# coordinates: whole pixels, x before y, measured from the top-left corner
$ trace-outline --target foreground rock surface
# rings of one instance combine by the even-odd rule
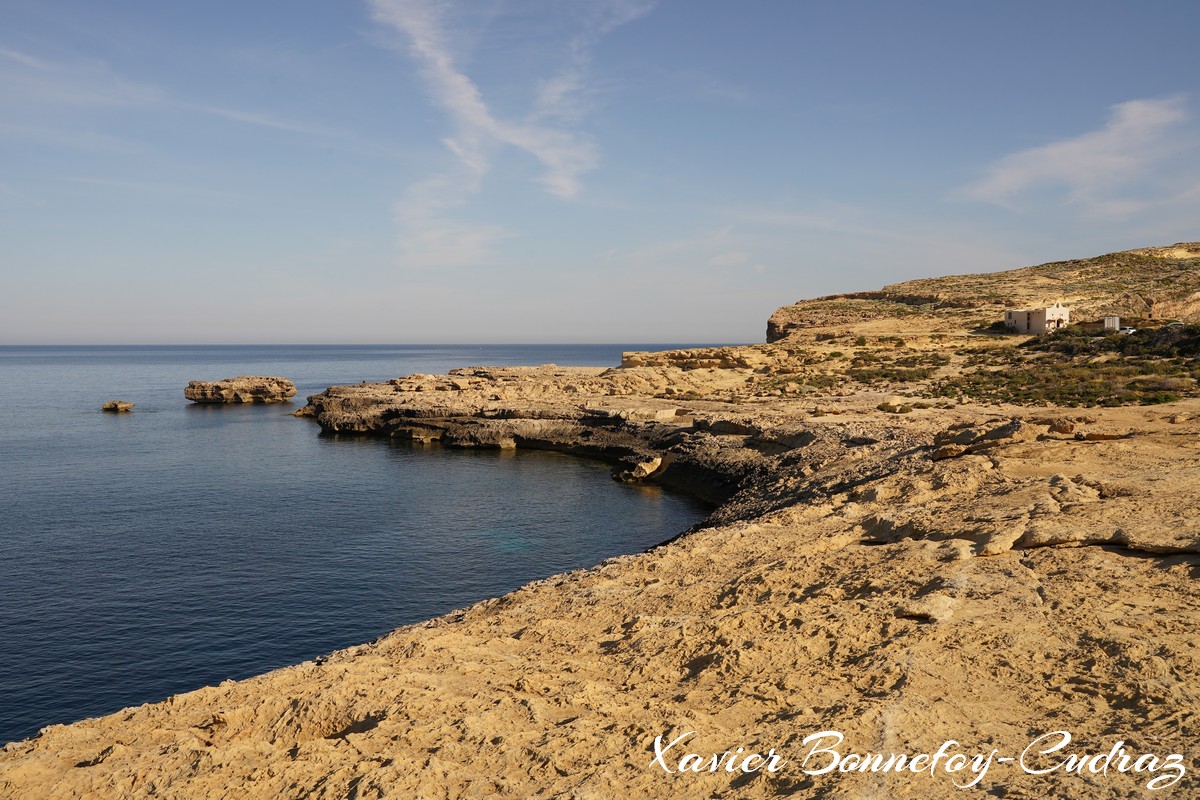
[[[0,796],[18,798],[746,797],[959,798],[967,791],[1005,798],[1193,797],[1200,794],[1200,590],[1200,528],[1194,509],[1200,485],[1200,398],[1151,407],[1037,408],[928,396],[908,387],[814,380],[849,342],[883,336],[857,348],[863,359],[901,351],[886,317],[793,330],[783,344],[626,355],[623,368],[473,368],[326,390],[300,410],[330,436],[372,435],[424,446],[558,449],[608,461],[622,481],[651,481],[693,492],[719,504],[703,527],[651,551],[528,585],[510,594],[314,661],[67,726],[53,726],[0,752]],[[996,756],[973,790],[957,788],[976,774],[850,771],[807,774],[829,764],[804,739],[823,730],[841,734],[840,753],[929,754],[953,739],[952,752]],[[720,754],[740,748],[784,758],[777,771],[676,770],[685,753]],[[954,363],[979,340],[941,318],[947,339],[918,344]],[[1068,769],[1067,756],[1103,757],[1122,747],[1131,757],[1122,770]],[[655,737],[667,742],[693,731],[661,761],[655,764]],[[1057,731],[1069,731],[1073,742],[1050,756],[1036,751],[1062,741]],[[895,324],[919,329],[907,312]]]
[[[190,381],[184,392],[185,399],[201,404],[276,403],[286,402],[297,393],[292,381],[279,377],[253,376],[240,376],[214,382]]]

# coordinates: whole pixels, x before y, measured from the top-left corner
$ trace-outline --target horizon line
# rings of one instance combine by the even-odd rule
[[[174,342],[170,343],[126,342],[91,343],[68,342],[0,343],[0,348],[35,347],[499,347],[522,346],[614,346],[637,345],[672,346],[749,346],[766,342],[626,341],[512,341],[508,342],[263,342]]]

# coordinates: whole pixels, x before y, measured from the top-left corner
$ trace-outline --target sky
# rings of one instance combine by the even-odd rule
[[[1200,238],[1200,4],[1193,0],[952,2],[872,0],[215,0],[187,3],[135,0],[0,0],[0,344],[245,343],[758,342],[774,309],[802,298],[867,289],[918,277],[998,270]]]

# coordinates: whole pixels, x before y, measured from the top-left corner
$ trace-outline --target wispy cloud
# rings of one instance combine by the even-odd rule
[[[1189,117],[1182,97],[1128,101],[1112,107],[1109,121],[1101,128],[1075,137],[1012,153],[990,166],[982,179],[964,188],[960,196],[1017,210],[1030,195],[1039,190],[1055,191],[1062,203],[1075,205],[1086,214],[1111,217],[1126,217],[1144,208],[1147,201],[1139,195],[1138,186],[1154,175],[1179,149],[1178,130]]]
[[[646,13],[653,4],[642,0],[597,0],[584,6],[584,16],[575,21],[580,31],[567,42],[566,67],[536,86],[532,110],[522,119],[508,119],[496,114],[486,101],[478,84],[461,68],[451,43],[456,38],[449,17],[454,4],[445,0],[369,0],[374,19],[406,36],[408,53],[417,62],[431,98],[450,118],[454,132],[442,141],[459,163],[453,172],[435,176],[410,188],[396,208],[407,265],[442,265],[456,253],[481,257],[480,249],[506,235],[501,226],[472,226],[447,219],[443,212],[465,203],[467,198],[478,192],[496,154],[509,146],[534,158],[542,169],[537,181],[551,196],[566,199],[576,198],[582,190],[582,176],[598,164],[597,150],[589,136],[573,127],[583,117],[586,74],[594,47],[604,35]],[[428,253],[421,253],[421,242],[431,245]],[[462,237],[463,245],[454,247],[455,236]]]
[[[813,253],[825,252],[823,259],[828,265],[859,261],[842,278],[870,264],[877,270],[876,279],[908,278],[939,274],[977,272],[992,269],[1003,269],[1027,263],[1027,255],[995,235],[966,223],[948,221],[939,217],[903,214],[887,209],[825,203],[813,209],[747,207],[713,210],[723,220],[734,223],[742,241],[756,243],[760,250],[789,254],[783,263],[806,262]],[[839,280],[828,280],[830,291],[846,291],[846,284]],[[827,281],[823,274],[818,280]]]
[[[25,53],[7,48],[0,47],[0,57],[22,64],[28,67],[39,69],[43,69],[47,66],[43,61]]]
[[[0,49],[0,97],[4,98],[10,114],[15,109],[22,106],[91,107],[138,105],[157,102],[164,95],[158,88],[145,83],[126,80],[100,61],[51,61],[7,48]]]
[[[82,187],[95,187],[103,191],[113,190],[165,197],[180,196],[191,198],[202,196],[207,198],[227,200],[241,197],[241,193],[197,186],[191,183],[183,184],[168,182],[156,182],[138,181],[81,175],[61,175],[48,179],[58,183],[76,185]]]
[[[653,267],[667,264],[694,267],[698,264],[711,264],[712,259],[719,259],[720,255],[731,251],[734,231],[733,225],[725,225],[718,228],[708,228],[689,236],[654,241],[632,250],[625,251],[618,249],[610,252],[610,257],[617,257],[635,267]]]
[[[241,124],[299,134],[363,151],[395,154],[395,148],[371,142],[351,132],[294,120],[257,110],[249,110],[188,101],[153,83],[130,80],[99,60],[51,60],[0,46],[0,98],[5,102],[7,119],[0,126],[0,132],[18,136],[32,131],[40,141],[95,150],[99,141],[105,149],[135,149],[129,141],[120,146],[118,138],[85,132],[76,117],[63,124],[59,115],[49,117],[60,126],[49,130],[40,111],[71,111],[85,113],[89,109],[120,107],[138,108],[203,115]],[[38,120],[36,126],[13,121],[22,116]]]
[[[110,153],[135,154],[143,152],[144,148],[135,142],[123,137],[113,136],[82,128],[78,126],[35,125],[13,124],[0,121],[0,139],[16,140],[42,147],[49,146],[66,149]]]
[[[603,37],[612,31],[645,15],[654,7],[651,0],[609,0],[585,5],[587,15],[582,31],[570,40],[568,47],[568,61],[566,67],[557,74],[539,84],[533,119],[574,122],[582,118],[586,109],[584,98],[588,90],[586,76],[594,49]]]
[[[279,130],[331,141],[337,140],[358,145],[364,149],[381,150],[386,149],[365,141],[347,131],[281,117],[259,111],[253,111],[178,100],[171,100],[163,102],[179,109],[220,118],[226,120],[254,126]]]
[[[371,0],[374,17],[408,36],[411,54],[419,64],[433,100],[449,114],[457,132],[444,143],[471,170],[485,172],[489,169],[489,154],[498,144],[514,147],[536,158],[545,170],[539,181],[550,194],[565,198],[575,197],[580,191],[580,176],[596,164],[595,147],[583,133],[547,124],[547,120],[577,118],[572,102],[583,87],[583,71],[589,61],[591,49],[604,34],[644,13],[647,6],[622,0],[596,3],[586,22],[588,28],[570,42],[570,67],[541,85],[533,114],[525,121],[504,120],[495,115],[485,101],[479,86],[456,64],[446,20],[447,4],[424,0]]]
[[[411,186],[395,207],[395,219],[400,230],[401,266],[415,268],[437,268],[482,265],[487,263],[494,245],[514,234],[503,225],[471,223],[455,219],[450,212],[464,204],[466,196],[477,191],[482,174],[469,162],[457,169],[430,177]]]
[[[742,265],[749,261],[751,257],[747,252],[736,250],[730,250],[718,253],[709,258],[707,265],[714,267],[733,267]]]

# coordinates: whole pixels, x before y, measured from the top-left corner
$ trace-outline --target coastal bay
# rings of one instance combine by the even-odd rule
[[[328,388],[303,408],[327,433],[476,449],[554,449],[607,460],[622,479],[686,487],[721,503],[704,526],[659,547],[553,577],[319,659],[70,726],[54,726],[0,753],[0,788],[13,797],[240,796],[654,796],[958,797],[967,781],[1006,796],[1124,797],[1159,788],[1184,797],[1197,787],[1196,712],[1200,689],[1194,580],[1200,557],[1194,509],[1200,400],[1181,378],[1175,396],[1142,402],[1139,387],[1163,369],[1145,355],[1167,340],[1152,331],[1130,341],[1143,349],[1097,363],[1137,401],[1094,402],[1072,394],[1071,361],[1048,360],[1023,337],[986,331],[1005,301],[984,301],[972,281],[1022,284],[1018,273],[799,302],[775,314],[768,345],[627,353],[620,368],[484,367]],[[1192,245],[1030,268],[1082,312],[1102,314],[1151,299],[1187,320],[1199,247]],[[1051,364],[1040,386],[1005,382],[1005,398],[989,398],[977,373],[1009,377]],[[1142,291],[1125,299],[1102,279],[1134,262]],[[922,769],[871,769],[870,755],[912,758]],[[1056,405],[1029,394],[1048,386],[1062,393]],[[675,759],[661,758],[663,742],[679,741]],[[1185,324],[1171,342],[1190,342],[1195,332]]]
[[[26,738],[44,726],[108,713],[232,678],[244,678],[378,637],[400,624],[416,622],[517,587],[526,582],[625,552],[637,552],[701,520],[707,509],[688,498],[652,487],[617,486],[602,464],[549,453],[465,453],[320,435],[317,425],[290,416],[301,405],[196,407],[182,395],[189,379],[272,369],[287,370],[309,394],[334,381],[387,376],[393,372],[445,370],[478,358],[523,360],[553,358],[614,365],[621,355],[616,347],[194,347],[0,347],[0,475],[4,483],[0,615],[0,743]],[[127,392],[138,402],[120,417],[101,413],[96,399]]]
[[[0,35],[0,142],[0,577],[0,800],[959,800],[1200,798],[1200,96],[1195,66],[1200,4],[929,3],[669,2],[662,0],[393,0],[169,3],[8,2]]]

